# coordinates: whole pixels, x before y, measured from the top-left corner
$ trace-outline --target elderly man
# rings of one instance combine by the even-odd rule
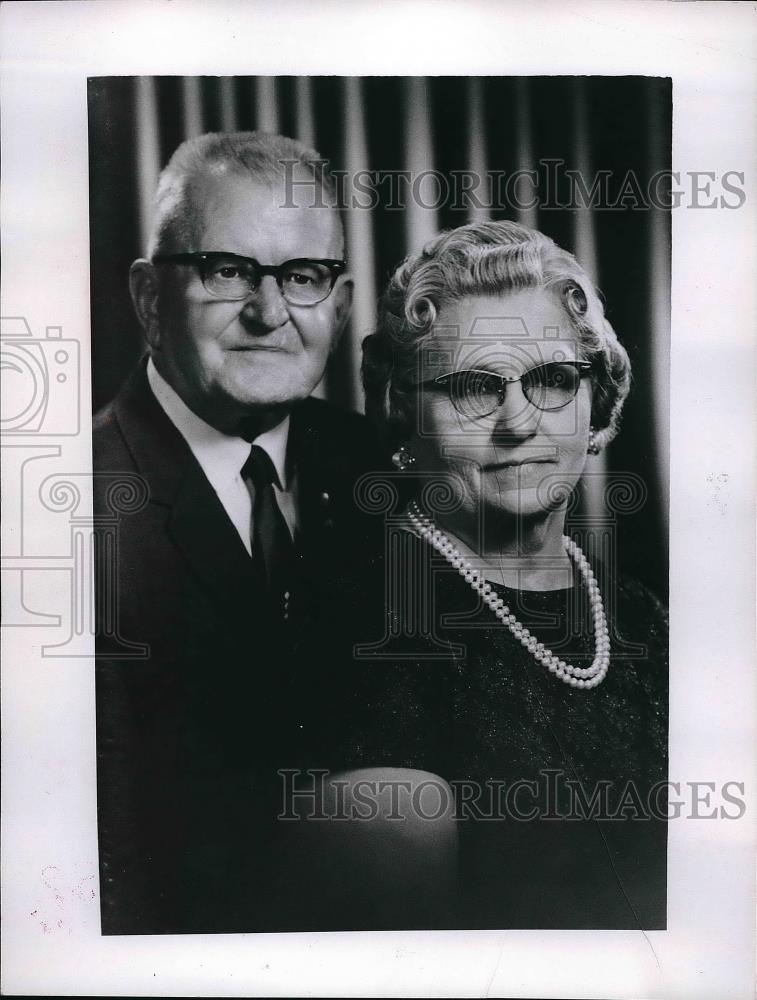
[[[351,559],[359,559],[366,535],[352,496],[355,480],[380,462],[363,420],[311,397],[348,317],[352,292],[332,182],[317,154],[291,139],[258,133],[204,135],[180,145],[161,176],[149,255],[131,266],[131,293],[148,346],[147,356],[117,398],[94,419],[95,513],[112,516],[113,484],[138,481],[144,501],[119,519],[116,558],[101,550],[98,565],[98,794],[103,932],[112,933],[274,930],[286,927],[286,914],[276,914],[276,812],[281,808],[277,768],[307,764],[321,713],[313,711],[313,691],[328,684],[328,651],[294,649],[305,623],[318,614],[318,597]]]

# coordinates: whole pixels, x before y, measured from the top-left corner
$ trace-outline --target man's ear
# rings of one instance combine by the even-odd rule
[[[354,285],[352,278],[348,276],[342,276],[334,290],[335,299],[334,318],[335,332],[332,340],[331,351],[335,350],[340,340],[348,321],[352,308]]]
[[[134,261],[130,268],[129,279],[130,292],[135,311],[142,327],[147,341],[152,351],[160,348],[160,332],[158,302],[159,294],[159,282],[156,268],[147,259],[139,259]]]

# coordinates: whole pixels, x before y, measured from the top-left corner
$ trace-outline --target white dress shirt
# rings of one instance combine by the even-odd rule
[[[150,387],[160,406],[185,439],[237,531],[248,553],[251,554],[252,502],[250,492],[240,473],[250,453],[251,443],[241,437],[224,434],[208,424],[193,412],[159,373],[150,357],[147,366],[147,376]],[[286,454],[289,428],[289,415],[275,427],[258,436],[253,443],[264,449],[272,460],[281,485],[273,484],[276,500],[293,537],[297,526],[296,485],[293,478],[287,476]]]

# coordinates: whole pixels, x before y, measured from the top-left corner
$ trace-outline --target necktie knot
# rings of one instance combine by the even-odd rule
[[[241,471],[242,478],[249,480],[256,489],[260,489],[270,485],[280,486],[279,478],[272,460],[266,451],[260,446],[252,445],[249,455],[244,464]]]

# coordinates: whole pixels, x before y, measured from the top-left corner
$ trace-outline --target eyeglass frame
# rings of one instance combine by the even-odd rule
[[[591,362],[580,359],[568,359],[560,361],[551,361],[541,362],[526,370],[517,377],[510,377],[483,369],[468,369],[456,370],[415,384],[417,388],[435,385],[443,385],[443,380],[458,375],[479,374],[488,376],[501,382],[497,389],[498,399],[496,406],[490,412],[477,415],[482,419],[490,416],[504,404],[507,384],[519,382],[533,371],[551,365],[573,365],[579,370],[579,380],[575,392],[572,397],[558,406],[545,408],[525,397],[528,402],[541,412],[556,412],[568,405],[576,398],[580,385],[581,379],[592,371],[593,367]],[[471,415],[461,411],[450,394],[450,401],[457,411],[466,417]]]
[[[240,302],[255,294],[260,285],[259,280],[257,288],[248,290],[247,294],[231,298],[217,294],[209,289],[205,283],[207,266],[216,260],[226,259],[252,265],[260,279],[268,275],[274,277],[282,297],[291,305],[308,308],[326,300],[331,294],[339,276],[346,271],[347,265],[346,260],[311,258],[293,258],[278,265],[262,265],[255,259],[231,252],[219,251],[185,252],[171,254],[157,254],[152,257],[151,264],[164,264],[177,263],[196,267],[203,285],[208,294],[219,301]],[[282,284],[283,271],[287,266],[299,263],[318,264],[328,267],[331,277],[331,283],[327,292],[323,297],[312,302],[291,302],[286,298]]]

